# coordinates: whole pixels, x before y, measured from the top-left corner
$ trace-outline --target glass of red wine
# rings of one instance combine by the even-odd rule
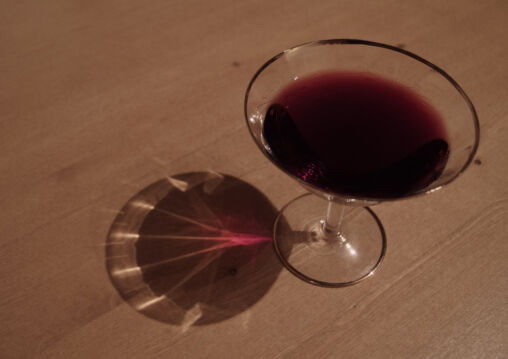
[[[288,49],[272,57],[257,71],[248,85],[244,107],[248,128],[258,147],[277,167],[296,180],[310,192],[296,198],[282,208],[274,225],[273,242],[277,254],[286,268],[301,279],[313,284],[329,287],[340,287],[354,284],[372,275],[382,261],[386,251],[386,235],[380,220],[369,207],[384,201],[391,201],[430,193],[451,182],[470,165],[479,145],[479,123],[473,104],[459,85],[444,71],[430,62],[410,52],[397,47],[369,41],[348,39],[334,39],[311,42]]]

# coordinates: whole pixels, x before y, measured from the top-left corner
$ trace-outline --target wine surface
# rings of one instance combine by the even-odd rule
[[[369,73],[351,72],[325,72],[294,80],[273,99],[264,119],[263,135],[268,154],[285,170],[304,181],[328,191],[351,196],[374,198],[390,198],[403,196],[422,189],[438,178],[447,162],[449,150],[446,129],[438,112],[413,90],[395,82]]]

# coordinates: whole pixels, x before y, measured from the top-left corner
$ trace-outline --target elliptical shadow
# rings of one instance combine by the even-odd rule
[[[122,297],[141,313],[155,320],[181,326],[185,330],[192,325],[201,325],[219,322],[241,313],[261,299],[268,291],[283,268],[272,247],[273,222],[277,215],[277,210],[264,195],[252,186],[236,178],[211,172],[199,172],[182,174],[155,182],[131,198],[125,205],[114,220],[107,238],[106,249],[106,266],[112,282]]]

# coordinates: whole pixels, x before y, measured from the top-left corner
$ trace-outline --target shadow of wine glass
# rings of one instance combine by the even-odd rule
[[[273,223],[278,212],[265,196],[252,186],[236,178],[211,172],[198,172],[178,175],[156,182],[139,192],[126,203],[113,222],[106,243],[106,265],[111,281],[123,298],[142,314],[162,322],[178,325],[185,329],[191,326],[215,323],[229,318],[244,311],[262,298],[275,281],[282,267],[271,246]]]

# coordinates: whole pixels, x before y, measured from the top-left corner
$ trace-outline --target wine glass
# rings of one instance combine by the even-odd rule
[[[277,54],[260,67],[249,83],[245,97],[244,109],[248,128],[259,149],[280,169],[304,186],[310,193],[297,197],[282,208],[274,224],[273,241],[277,255],[288,270],[304,281],[324,287],[340,287],[354,284],[372,275],[381,263],[386,251],[386,236],[381,221],[369,207],[383,201],[397,200],[433,192],[456,179],[471,163],[479,144],[479,123],[473,104],[459,85],[444,71],[430,62],[410,52],[390,45],[356,39],[333,39],[305,43]]]

